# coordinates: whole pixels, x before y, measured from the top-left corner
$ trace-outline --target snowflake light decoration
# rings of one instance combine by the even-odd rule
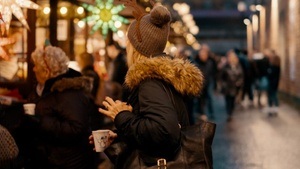
[[[14,14],[23,25],[28,29],[29,29],[29,27],[25,18],[23,12],[21,8],[38,9],[39,7],[40,6],[29,0],[0,0],[0,10],[2,13],[3,19],[6,24],[6,29],[8,30],[12,18],[12,14]]]
[[[92,34],[96,31],[101,28],[102,32],[102,36],[103,35],[105,39],[109,29],[113,31],[114,32],[115,32],[119,29],[115,26],[115,22],[120,22],[128,25],[129,21],[125,18],[117,14],[125,8],[124,5],[120,5],[114,6],[113,4],[113,0],[106,0],[106,2],[103,2],[103,0],[96,0],[96,6],[95,6],[88,4],[83,4],[83,7],[87,10],[92,13],[92,15],[85,18],[84,20],[90,22],[95,22],[95,23],[92,28],[91,33]]]

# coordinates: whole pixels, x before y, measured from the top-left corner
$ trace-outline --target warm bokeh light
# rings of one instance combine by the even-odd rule
[[[251,11],[254,12],[256,11],[256,5],[251,5],[250,8]]]
[[[249,19],[244,19],[244,21],[243,21],[245,25],[249,25],[251,23]]]
[[[99,51],[99,55],[102,56],[104,56],[106,53],[105,49],[100,49]]]
[[[84,8],[82,7],[78,7],[77,9],[77,13],[80,15],[84,13]]]
[[[84,28],[85,26],[85,22],[83,21],[78,21],[77,25],[78,25],[79,28]]]
[[[123,31],[122,30],[118,30],[117,35],[121,38],[123,38],[125,35]]]
[[[194,50],[200,50],[201,46],[200,44],[196,42],[196,44],[195,42],[192,46]]]
[[[192,34],[195,35],[199,33],[199,29],[196,25],[194,26],[189,29]]]
[[[68,11],[69,10],[65,7],[61,7],[60,9],[60,13],[63,15],[66,15]]]
[[[44,7],[43,12],[46,16],[47,15],[49,14],[51,10],[50,7]]]
[[[115,21],[114,25],[116,28],[120,28],[122,25],[123,24],[119,21]]]
[[[238,7],[237,5],[238,11],[243,12],[247,10],[247,6],[246,6],[245,2],[242,1],[238,2]]]
[[[179,10],[178,8],[178,12],[180,15],[184,15],[189,13],[190,11],[190,6],[188,4],[184,3],[183,2],[180,6]]]
[[[152,11],[151,10],[151,8],[150,7],[146,7],[145,11],[148,12]]]
[[[261,11],[263,7],[262,5],[256,5],[256,9],[257,11]]]
[[[177,49],[177,47],[176,46],[172,46],[170,49],[171,54],[172,53],[176,53]]]
[[[258,20],[258,16],[257,15],[253,15],[252,17],[253,31],[256,32],[258,31],[258,27],[259,25]]]

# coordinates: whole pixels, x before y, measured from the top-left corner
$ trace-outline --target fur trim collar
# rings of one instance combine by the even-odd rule
[[[92,81],[93,79],[89,77],[83,76],[79,77],[69,78],[62,78],[62,79],[55,82],[51,88],[51,91],[57,91],[61,92],[68,89],[82,89],[87,92],[91,92],[92,88]]]
[[[149,58],[139,61],[130,67],[127,73],[125,80],[125,84],[131,89],[136,87],[144,80],[150,78],[154,78],[163,80],[168,83],[174,86],[175,89],[180,93],[184,95],[191,95],[195,96],[199,95],[203,85],[203,76],[200,70],[194,65],[188,61],[181,59],[176,58],[172,59],[168,57],[156,57],[152,58]]]

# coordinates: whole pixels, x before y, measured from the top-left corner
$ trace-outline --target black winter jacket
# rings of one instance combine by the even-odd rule
[[[91,147],[88,142],[88,138],[91,132],[89,123],[90,121],[90,113],[93,103],[87,93],[91,92],[92,82],[89,78],[82,77],[80,73],[70,69],[68,72],[55,78],[49,79],[46,83],[41,97],[36,102],[36,116],[34,117],[36,122],[35,128],[30,129],[31,131],[35,131],[35,139],[33,140],[36,144],[35,147],[36,153],[32,159],[35,167],[32,168],[45,169],[91,169],[92,165],[92,156],[93,152]]]
[[[243,85],[243,71],[239,63],[236,67],[230,66],[228,63],[223,69],[221,73],[221,84],[222,89],[221,89],[223,94],[231,96],[235,96],[237,95],[239,90]]]
[[[136,63],[130,67],[125,80],[126,85],[131,89],[131,93],[128,102],[133,108],[133,112],[125,111],[122,112],[117,115],[114,122],[118,132],[118,136],[129,145],[132,150],[138,149],[140,153],[153,157],[159,157],[168,159],[172,158],[179,145],[180,135],[180,125],[185,126],[189,125],[188,114],[183,100],[183,96],[188,95],[197,95],[202,87],[203,77],[199,69],[189,62],[181,59],[172,59],[168,57],[154,57]],[[125,156],[119,160],[115,168],[126,168],[126,162],[130,162],[129,156]],[[174,102],[173,104],[172,98],[174,98]]]

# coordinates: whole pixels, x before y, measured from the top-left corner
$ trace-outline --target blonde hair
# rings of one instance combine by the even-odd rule
[[[48,46],[44,48],[41,47],[36,49],[31,55],[31,57],[35,65],[38,65],[42,67],[50,72],[50,77],[55,77],[66,72],[68,69],[69,58],[67,56],[64,51],[60,48],[52,46]]]
[[[126,47],[127,55],[127,59],[128,67],[129,67],[135,63],[141,60],[149,59],[149,58],[143,55],[135,49],[131,43],[130,42],[129,40],[127,43],[127,49]]]
[[[238,65],[239,64],[239,60],[237,54],[233,51],[235,50],[229,50],[226,55],[227,57],[228,63],[231,65]]]

